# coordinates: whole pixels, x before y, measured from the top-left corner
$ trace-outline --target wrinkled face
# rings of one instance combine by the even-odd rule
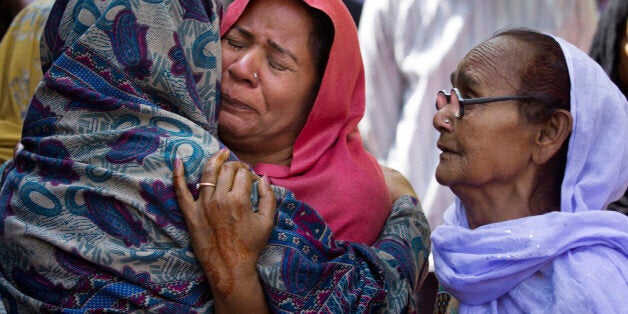
[[[228,146],[257,152],[282,150],[292,146],[304,125],[308,115],[315,82],[315,67],[310,48],[309,37],[313,27],[312,19],[299,2],[292,0],[253,1],[235,24],[222,38],[223,70],[219,119],[219,135]]]
[[[523,173],[529,164],[532,151],[533,137],[531,127],[519,113],[518,102],[513,100],[466,106],[463,118],[456,118],[449,104],[438,111],[433,118],[433,124],[439,133],[438,148],[442,151],[436,171],[436,177],[439,183],[450,187],[454,193],[465,187],[484,187],[491,185],[507,184]],[[517,64],[517,60],[510,58],[507,50],[516,48],[514,44],[505,37],[498,37],[474,49],[462,60],[457,69],[452,75],[453,86],[459,89],[463,98],[506,96],[516,95],[517,74],[511,65]]]

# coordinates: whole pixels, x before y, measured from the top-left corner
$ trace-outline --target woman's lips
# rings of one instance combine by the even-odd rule
[[[443,153],[450,154],[457,154],[457,152],[455,150],[451,149],[447,146],[443,144],[439,143],[437,144],[437,148],[441,150]]]
[[[237,99],[232,98],[228,95],[226,94],[222,94],[221,97],[221,105],[223,108],[226,107],[230,107],[238,109],[247,110],[253,110],[253,108],[252,107]]]

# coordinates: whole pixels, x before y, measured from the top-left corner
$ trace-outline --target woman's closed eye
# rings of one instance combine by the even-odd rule
[[[246,44],[240,41],[228,37],[224,37],[223,40],[224,41],[230,46],[228,47],[234,48],[232,49],[237,50],[244,49],[246,46]]]
[[[271,57],[268,58],[268,62],[270,66],[274,69],[278,71],[286,71],[290,69],[284,64],[282,62],[271,56]]]

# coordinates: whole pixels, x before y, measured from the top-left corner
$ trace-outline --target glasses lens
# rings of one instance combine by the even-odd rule
[[[450,106],[453,113],[454,113],[457,117],[460,112],[460,106],[459,95],[457,91],[453,90],[452,90],[450,98]]]
[[[436,99],[436,109],[439,110],[443,109],[448,103],[448,95],[446,95],[443,91],[439,91],[437,94]]]

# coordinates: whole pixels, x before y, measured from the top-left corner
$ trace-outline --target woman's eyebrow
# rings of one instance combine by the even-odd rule
[[[462,73],[455,71],[457,72],[452,72],[450,76],[450,80],[452,84],[453,87],[454,85],[454,81],[465,86],[470,87],[477,86],[478,82],[473,76],[467,74],[467,72],[462,72]]]
[[[289,50],[280,46],[279,44],[271,40],[268,40],[267,43],[272,49],[280,53],[288,56],[292,59],[293,59],[295,63],[299,64],[299,60],[297,58],[295,54],[294,54]]]
[[[237,25],[233,26],[233,28],[239,32],[245,37],[248,39],[250,39],[254,38],[254,35],[250,32],[242,27]]]
[[[295,54],[288,49],[287,49],[283,47],[277,43],[271,40],[268,40],[267,43],[272,49],[280,53],[288,56],[292,59],[299,65],[299,61]],[[242,27],[238,25],[234,25],[233,28],[239,32],[245,37],[250,40],[255,38],[255,35],[249,31]]]

